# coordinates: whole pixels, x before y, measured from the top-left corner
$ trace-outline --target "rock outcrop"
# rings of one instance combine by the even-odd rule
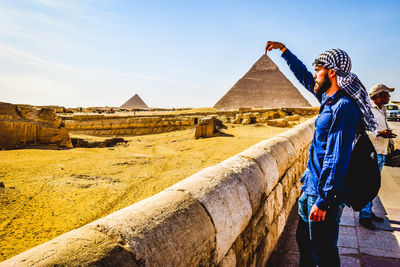
[[[56,114],[55,110],[48,108],[38,108],[30,106],[20,106],[7,103],[0,103],[0,149],[12,149],[24,147],[30,145],[52,145],[62,147],[72,148],[72,144],[68,134],[68,132],[61,120]]]
[[[215,104],[214,108],[229,110],[241,108],[279,108],[283,107],[287,108],[302,107],[310,107],[310,105],[293,84],[286,78],[275,64],[267,55],[263,55],[241,79]]]
[[[71,138],[72,143],[74,148],[80,147],[87,148],[96,148],[113,147],[118,145],[119,144],[127,144],[128,141],[127,141],[122,138],[110,138],[103,141],[95,141],[91,142],[83,139],[81,138]]]

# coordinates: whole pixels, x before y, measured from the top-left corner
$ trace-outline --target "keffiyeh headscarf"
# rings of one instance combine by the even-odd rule
[[[344,90],[347,94],[355,100],[361,112],[361,117],[365,130],[374,131],[377,127],[376,121],[373,114],[371,110],[371,106],[368,94],[364,86],[359,79],[355,74],[350,72],[351,70],[351,60],[347,53],[340,49],[332,49],[322,53],[319,57],[315,59],[313,65],[318,65],[327,68],[332,69],[336,72],[337,76],[337,80],[339,88]]]

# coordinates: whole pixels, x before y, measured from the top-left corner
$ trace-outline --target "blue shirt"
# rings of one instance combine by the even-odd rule
[[[301,179],[303,183],[302,189],[306,194],[317,196],[316,206],[325,211],[331,206],[340,202],[342,197],[347,195],[347,190],[342,182],[349,164],[353,142],[355,137],[356,131],[360,124],[360,112],[357,105],[343,90],[339,90],[330,97],[325,93],[317,96],[314,92],[314,88],[315,82],[312,74],[300,60],[287,49],[282,55],[298,80],[306,89],[314,94],[318,99],[321,104],[319,114],[315,122],[315,131],[309,151],[309,158],[307,164],[307,168]]]

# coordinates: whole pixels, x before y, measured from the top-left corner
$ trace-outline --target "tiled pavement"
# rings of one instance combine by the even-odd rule
[[[400,267],[400,168],[392,168],[384,167],[382,178],[382,186],[378,197],[374,201],[373,211],[377,216],[386,218],[383,223],[374,223],[378,228],[374,231],[369,230],[359,225],[358,220],[358,213],[347,207],[344,210],[341,221],[339,239],[338,243],[341,260],[341,266],[350,267],[375,267],[379,266],[390,267]],[[288,222],[277,247],[266,266],[281,267],[298,266],[299,254],[295,238],[295,234],[298,217],[296,204],[291,213]]]

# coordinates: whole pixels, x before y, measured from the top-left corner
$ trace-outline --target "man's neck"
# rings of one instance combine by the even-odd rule
[[[382,103],[379,101],[372,100],[374,101],[372,102],[374,102],[376,106],[378,106],[379,109],[382,109]]]
[[[340,88],[336,85],[332,85],[325,93],[330,97],[336,93],[336,92],[340,90]]]

